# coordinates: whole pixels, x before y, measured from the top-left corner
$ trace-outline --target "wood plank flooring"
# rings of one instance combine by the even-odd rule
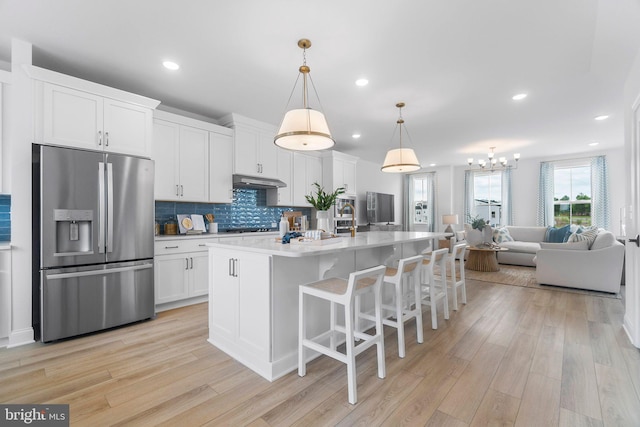
[[[271,384],[206,342],[208,336],[206,303],[161,313],[155,320],[63,342],[45,345],[38,343],[0,351],[0,403],[69,403],[72,426],[176,426],[222,425],[281,426],[399,426],[403,425],[432,426],[640,426],[640,351],[630,344],[622,328],[624,308],[618,299],[467,280],[468,301],[446,321],[439,312],[438,330],[431,330],[429,321],[425,321],[423,345],[415,342],[415,324],[406,324],[407,354],[403,360],[397,357],[396,330],[385,327],[387,377],[383,381],[376,376],[375,347],[358,356],[358,405],[347,403],[346,366],[325,356],[308,364],[306,377],[300,378],[295,371]]]

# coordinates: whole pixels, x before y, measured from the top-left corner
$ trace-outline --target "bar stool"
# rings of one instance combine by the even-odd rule
[[[298,374],[303,377],[306,373],[305,347],[312,349],[347,364],[348,396],[348,402],[354,405],[357,401],[357,390],[355,357],[359,354],[375,344],[377,347],[378,377],[383,379],[386,375],[385,369],[384,338],[382,319],[381,294],[381,286],[386,266],[382,265],[375,267],[351,273],[348,280],[337,278],[327,279],[299,286],[299,334],[298,357]],[[330,329],[313,338],[306,338],[306,324],[304,304],[305,295],[311,296],[329,301],[331,305],[330,316]],[[375,303],[375,333],[372,335],[358,331],[354,328],[354,299],[356,295],[361,295],[366,292],[373,292]],[[337,351],[335,336],[338,331],[346,335],[345,353]],[[336,304],[341,304],[344,308],[345,326],[336,324]],[[319,342],[325,341],[328,336],[330,339],[328,347]],[[353,344],[356,338],[362,341],[357,346]]]
[[[388,305],[382,304],[383,313],[385,311],[393,313],[395,321],[383,314],[383,324],[396,328],[398,336],[398,351],[400,359],[405,357],[405,346],[404,323],[412,318],[416,318],[417,340],[418,344],[423,342],[422,306],[421,302],[420,275],[421,265],[424,259],[423,255],[419,255],[399,260],[398,268],[387,267],[385,273],[383,284],[383,289],[387,284],[394,286],[394,305]],[[412,309],[412,301],[415,305]]]
[[[461,286],[462,290],[461,295],[463,304],[467,304],[466,295],[466,287],[464,265],[464,257],[467,245],[465,243],[455,244],[449,256],[451,276],[451,288],[453,292],[453,306],[454,310],[458,311],[457,292],[457,288]],[[457,280],[456,271],[456,259],[459,260],[458,264],[460,280]]]
[[[425,259],[423,263],[421,286],[422,294],[422,303],[430,305],[431,311],[432,329],[437,329],[437,302],[442,299],[444,303],[444,318],[449,319],[448,295],[447,292],[446,265],[449,249],[443,248],[424,255]],[[434,265],[439,265],[441,277],[436,283],[434,272]]]

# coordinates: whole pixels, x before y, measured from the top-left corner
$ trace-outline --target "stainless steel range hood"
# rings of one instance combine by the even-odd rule
[[[286,187],[286,183],[277,179],[266,178],[260,177],[241,175],[233,175],[233,188],[238,188],[268,189]]]

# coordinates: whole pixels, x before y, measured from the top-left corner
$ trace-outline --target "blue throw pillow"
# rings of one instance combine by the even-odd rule
[[[566,242],[570,234],[571,234],[570,229],[570,225],[566,225],[566,226],[558,228],[548,227],[545,235],[545,242],[554,243],[562,243]]]

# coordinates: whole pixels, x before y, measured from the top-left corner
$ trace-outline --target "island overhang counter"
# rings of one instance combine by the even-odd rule
[[[347,277],[351,272],[378,265],[390,265],[396,260],[420,253],[432,246],[434,240],[450,236],[450,233],[414,232],[362,232],[353,237],[341,237],[333,241],[283,244],[274,238],[236,239],[206,244],[209,248],[209,342],[270,381],[274,380],[297,368],[298,304],[298,285],[332,277]],[[310,319],[306,325],[311,334],[322,332],[328,328],[328,304],[309,300],[305,307]],[[310,355],[310,359],[316,357],[318,353]]]

